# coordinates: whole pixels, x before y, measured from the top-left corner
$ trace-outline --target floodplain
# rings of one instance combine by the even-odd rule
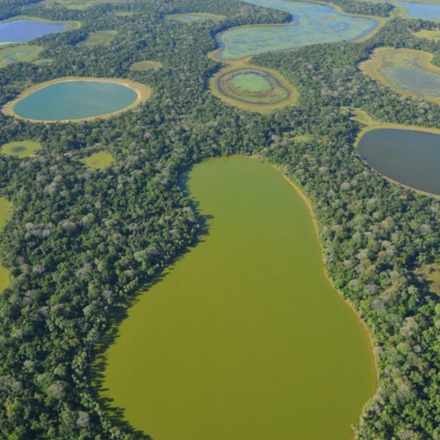
[[[41,144],[37,142],[28,140],[22,141],[17,141],[6,143],[1,146],[0,151],[3,154],[20,158],[28,157],[32,156],[41,148]]]
[[[278,73],[273,70],[250,65],[243,63],[232,63],[211,78],[210,83],[210,87],[213,94],[225,102],[242,109],[262,113],[267,113],[286,106],[296,104],[298,98],[296,90]]]
[[[363,63],[359,66],[362,71],[373,79],[401,94],[409,96],[413,98],[421,98],[437,102],[440,102],[440,69],[432,64],[433,55],[427,52],[410,49],[397,49],[389,47],[384,47],[375,50],[371,58]]]
[[[334,7],[310,2],[282,0],[244,0],[258,6],[275,8],[290,13],[294,20],[288,24],[242,26],[229,29],[217,35],[217,40],[220,47],[216,55],[221,60],[235,60],[273,51],[285,51],[314,44],[344,41],[353,41],[361,39],[369,35],[379,27],[379,20],[368,17],[353,16],[336,11]]]
[[[20,45],[11,47],[9,46],[4,47],[0,47],[0,69],[14,63],[21,62],[30,62],[36,60],[44,48],[40,46],[28,45]]]
[[[250,158],[233,157],[208,161],[193,167],[186,186],[206,221],[207,234],[203,235],[200,242],[169,269],[161,280],[142,293],[120,326],[118,336],[106,351],[107,365],[104,374],[103,395],[125,411],[125,417],[131,425],[156,439],[198,440],[292,438],[315,440],[352,440],[352,425],[358,421],[363,406],[375,391],[375,371],[373,355],[367,332],[354,312],[333,288],[326,276],[316,229],[307,203],[286,178],[274,167]]]

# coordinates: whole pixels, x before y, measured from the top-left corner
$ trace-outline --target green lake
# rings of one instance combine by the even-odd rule
[[[252,159],[234,157],[207,161],[193,168],[188,177],[188,190],[207,219],[208,233],[166,273],[162,280],[140,295],[137,302],[128,312],[128,318],[120,325],[117,339],[106,353],[107,361],[102,394],[114,400],[114,405],[123,408],[128,422],[158,440],[256,440],[352,440],[351,425],[357,423],[363,406],[375,391],[375,370],[371,347],[366,332],[354,312],[331,286],[324,273],[321,250],[309,210],[301,197],[276,169]]]
[[[67,81],[51,84],[29,95],[16,103],[13,108],[14,113],[22,118],[43,121],[57,121],[81,119],[100,116],[120,111],[135,102],[138,96],[135,90],[125,85],[109,82],[86,81]]]
[[[358,146],[359,154],[376,170],[383,175],[403,184],[422,191],[440,195],[440,135],[411,130],[387,129],[378,129],[365,133],[360,140]]]
[[[287,12],[292,16],[293,22],[282,25],[268,25],[242,26],[229,29],[217,36],[217,40],[220,46],[220,58],[226,60],[233,60],[248,57],[267,52],[289,50],[314,44],[329,43],[344,41],[354,41],[367,35],[377,27],[378,23],[374,19],[352,16],[340,13],[330,6],[307,2],[284,0],[244,0],[248,3],[258,6],[273,8]]]

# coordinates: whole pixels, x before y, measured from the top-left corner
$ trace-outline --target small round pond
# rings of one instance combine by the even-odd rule
[[[440,167],[440,134],[419,131],[387,128],[369,131],[361,137],[358,146],[358,151],[363,158],[373,168],[383,175],[397,182],[421,191],[440,195],[440,175],[438,171]]]
[[[297,96],[296,92],[280,75],[275,72],[253,67],[246,67],[238,68],[232,67],[222,71],[211,80],[211,88],[214,94],[221,99],[230,104],[244,109],[249,111],[268,112],[296,102]]]
[[[42,21],[30,19],[18,19],[16,20],[8,21],[0,23],[0,43],[5,43],[24,42],[50,34],[59,33],[68,29],[68,24],[66,23]]]
[[[17,100],[10,103],[3,110],[5,114],[32,121],[41,122],[78,121],[113,115],[131,108],[148,99],[152,92],[147,86],[126,80],[83,78],[65,78],[35,86],[23,93]]]

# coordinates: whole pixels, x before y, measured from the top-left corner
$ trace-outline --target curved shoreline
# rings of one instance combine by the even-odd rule
[[[242,61],[271,51],[269,51],[239,58],[227,59],[229,58],[223,59],[222,54],[225,48],[222,39],[222,35],[232,30],[237,29],[269,27],[272,28],[286,26],[298,26],[299,24],[295,18],[295,15],[287,11],[281,10],[287,13],[292,17],[290,21],[283,23],[261,24],[254,24],[230,27],[216,34],[215,37],[217,43],[219,47],[210,53],[211,57],[217,61],[224,62],[229,62]],[[368,19],[375,22],[375,27],[362,35],[354,38],[340,41],[341,42],[361,43],[375,35],[385,24],[389,18],[372,16],[360,14],[354,14],[345,12],[340,6],[315,0],[296,0],[300,3],[309,3],[328,7],[335,13],[344,16],[352,18]],[[287,52],[307,46],[308,45],[281,50],[273,50],[276,52]],[[321,45],[326,43],[317,43]]]
[[[401,54],[405,53],[416,56],[416,60],[420,68],[439,75],[440,77],[440,68],[432,64],[432,62],[434,55],[428,52],[414,49],[403,48],[397,49],[393,47],[381,47],[374,50],[369,59],[359,64],[358,67],[364,74],[388,88],[401,95],[409,97],[413,99],[420,99],[438,103],[440,102],[440,97],[432,97],[413,92],[400,89],[394,85],[379,72],[384,63],[384,57],[389,53],[396,51]]]
[[[247,59],[240,62],[232,62],[228,64],[216,74],[210,78],[209,84],[211,93],[224,102],[235,107],[248,111],[264,114],[283,108],[290,105],[296,105],[299,98],[297,90],[279,73],[275,70],[250,64]],[[289,96],[278,102],[272,103],[257,102],[253,103],[240,98],[231,96],[225,93],[222,89],[219,82],[226,76],[246,69],[260,73],[267,74],[273,78],[279,87],[287,91]]]
[[[24,91],[14,100],[6,104],[2,109],[3,114],[7,116],[12,116],[19,119],[35,123],[53,123],[76,122],[91,121],[97,119],[102,119],[114,116],[134,108],[150,99],[152,95],[152,89],[145,85],[126,79],[105,78],[83,77],[63,77],[32,86]],[[51,85],[52,85],[64,82],[102,82],[122,85],[135,91],[137,95],[137,99],[128,106],[115,112],[107,113],[101,115],[76,119],[56,120],[43,120],[27,118],[18,115],[13,111],[16,104],[32,94]]]
[[[369,132],[382,129],[391,129],[405,131],[415,131],[425,133],[440,135],[440,129],[435,128],[407,125],[392,123],[381,122],[374,120],[366,111],[359,109],[352,109],[354,115],[351,119],[366,126],[361,130],[359,132],[353,145],[356,152],[364,164],[366,164],[371,170],[382,178],[390,182],[415,192],[421,195],[430,197],[440,199],[440,195],[424,191],[395,180],[381,173],[372,166],[371,166],[369,162],[362,158],[358,150],[359,143],[362,137]]]
[[[290,186],[295,190],[306,205],[310,216],[311,216],[320,250],[322,261],[322,269],[326,278],[341,300],[350,307],[356,316],[366,334],[370,347],[374,363],[375,379],[375,386],[376,390],[370,400],[376,395],[379,383],[379,360],[376,356],[374,350],[374,337],[372,331],[363,320],[360,314],[354,305],[350,300],[345,298],[341,291],[336,287],[326,268],[326,263],[324,253],[324,247],[322,242],[319,222],[315,214],[313,203],[303,189],[289,177],[282,167],[271,163],[259,156],[250,156],[253,158],[267,164],[278,171]],[[364,406],[368,403],[368,400]]]

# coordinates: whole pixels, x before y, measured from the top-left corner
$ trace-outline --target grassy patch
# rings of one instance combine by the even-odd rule
[[[118,3],[117,1],[107,0],[45,0],[42,5],[47,5],[51,6],[55,5],[64,7],[71,10],[81,10],[86,9],[93,6],[105,3]]]
[[[212,93],[223,101],[229,104],[244,110],[261,113],[268,113],[286,106],[296,104],[298,100],[298,95],[296,89],[291,86],[279,73],[273,70],[254,66],[250,64],[248,59],[233,62],[211,78],[210,83],[210,88]]]
[[[417,32],[414,32],[413,35],[418,38],[431,40],[432,41],[440,41],[440,29],[428,30],[424,29]]]
[[[103,169],[109,167],[114,161],[114,157],[110,153],[103,151],[93,154],[81,160],[87,167],[97,169]]]
[[[9,156],[13,156],[21,158],[28,157],[33,155],[41,148],[41,144],[37,142],[31,141],[15,141],[2,145],[0,149],[1,153]]]
[[[130,70],[140,72],[146,71],[157,70],[161,69],[163,67],[162,63],[155,61],[150,60],[148,60],[137,62],[131,66]]]
[[[0,233],[2,232],[5,226],[11,215],[12,211],[12,203],[6,199],[0,196]],[[0,261],[0,294],[9,286],[10,280],[10,275],[9,271],[2,266]]]
[[[43,51],[44,48],[40,46],[26,45],[18,45],[13,47],[9,46],[0,48],[0,68],[5,67],[13,63],[22,62],[30,62],[38,58],[39,54]]]
[[[303,134],[295,136],[294,135],[293,140],[296,142],[300,142],[304,143],[311,142],[313,139],[311,135],[307,134]]]
[[[103,30],[101,31],[94,32],[90,34],[89,34],[87,38],[82,44],[86,46],[96,46],[103,45],[108,43],[114,38],[117,33],[117,31],[113,30]]]
[[[428,264],[423,266],[416,271],[417,276],[427,281],[429,285],[430,292],[434,293],[440,296],[440,264],[434,264]]]
[[[189,23],[194,22],[206,20],[217,20],[215,21],[224,20],[225,16],[213,14],[205,13],[190,13],[188,14],[175,14],[167,15],[166,18],[170,20]]]
[[[398,93],[414,98],[420,98],[436,102],[440,102],[440,69],[432,64],[433,54],[417,50],[409,49],[397,49],[389,47],[376,49],[372,57],[368,60],[360,64],[360,69],[366,74],[375,80]]]

